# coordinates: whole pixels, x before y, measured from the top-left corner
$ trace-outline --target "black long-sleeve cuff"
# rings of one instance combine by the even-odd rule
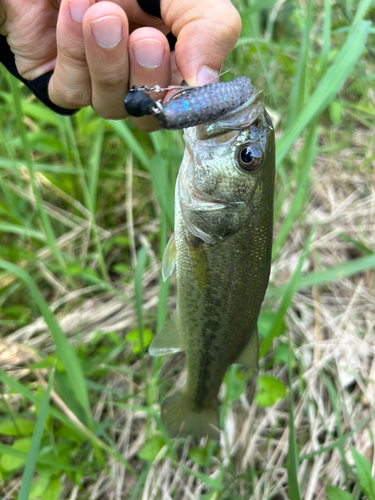
[[[33,80],[27,80],[20,75],[15,64],[15,58],[8,44],[5,36],[0,35],[0,61],[10,73],[26,85],[34,94],[38,99],[51,109],[56,112],[63,115],[71,115],[78,110],[72,110],[61,108],[50,101],[48,94],[48,84],[53,72],[51,71]]]

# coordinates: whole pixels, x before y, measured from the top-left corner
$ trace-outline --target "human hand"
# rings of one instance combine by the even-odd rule
[[[199,4],[194,0],[161,0],[160,5],[162,20],[144,12],[135,0],[100,1],[90,0],[61,0],[60,6],[58,0],[0,0],[0,33],[5,35],[14,55],[18,71],[26,80],[32,80],[54,69],[48,88],[50,100],[58,106],[69,109],[76,109],[91,105],[98,114],[107,119],[121,119],[127,116],[123,104],[123,99],[131,87],[144,85],[166,87],[170,85],[179,85],[183,79],[190,85],[201,85],[217,80],[222,64],[238,39],[241,26],[239,15],[229,0],[202,0]],[[159,128],[154,117],[131,118],[140,130],[151,131]],[[171,53],[166,36],[171,30],[177,38],[176,51]],[[151,97],[159,99],[165,97],[165,93],[160,93]]]

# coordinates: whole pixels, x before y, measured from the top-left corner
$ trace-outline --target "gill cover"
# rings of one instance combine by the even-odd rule
[[[176,198],[179,202],[182,215],[187,228],[193,235],[207,243],[211,244],[224,238],[238,230],[240,223],[236,213],[238,207],[244,202],[224,202],[217,200],[202,192],[196,185],[194,177],[194,161],[186,148],[184,157],[178,177],[176,186],[177,194]]]

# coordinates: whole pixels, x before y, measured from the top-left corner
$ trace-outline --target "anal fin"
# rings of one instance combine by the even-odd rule
[[[174,313],[168,321],[164,325],[160,332],[156,334],[150,345],[149,350],[150,355],[155,356],[160,356],[168,354],[172,354],[184,350],[182,340],[177,328],[176,313]]]
[[[244,366],[249,369],[251,368],[257,370],[258,370],[259,344],[258,346],[258,329],[256,328],[252,334],[248,343],[243,351],[236,361],[236,363]]]

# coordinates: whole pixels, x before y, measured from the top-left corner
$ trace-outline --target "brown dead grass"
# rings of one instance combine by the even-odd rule
[[[343,434],[350,433],[365,417],[375,412],[375,280],[372,270],[355,276],[296,293],[287,315],[287,336],[293,341],[297,362],[294,372],[295,422],[300,455],[308,454],[330,444],[338,434],[337,415],[340,420]],[[375,250],[375,148],[373,133],[359,128],[353,135],[351,147],[336,152],[319,155],[312,170],[310,198],[303,219],[296,223],[273,267],[271,280],[276,286],[288,282],[302,252],[306,236],[315,223],[316,228],[311,248],[303,272],[328,268],[361,255],[355,247],[339,235],[343,233]],[[256,500],[287,499],[288,406],[282,399],[272,407],[265,409],[255,403],[248,389],[228,413],[225,424],[227,444],[222,439],[219,459],[229,484],[237,477],[233,484],[237,495]],[[52,281],[59,290],[59,297],[51,306],[67,335],[77,343],[89,343],[97,331],[125,333],[136,327],[136,315],[133,306],[111,292],[100,293],[87,299],[85,294],[95,292],[94,286],[70,294]],[[28,366],[38,360],[36,349],[49,353],[53,345],[43,319],[39,318],[32,323],[11,333],[0,341],[0,364],[3,370],[21,381],[26,379],[29,373]],[[204,485],[167,459],[168,449],[164,447],[152,465],[139,499],[195,499],[204,491]],[[127,459],[139,466],[137,454],[147,439],[144,413],[115,407],[109,394],[104,394],[93,410],[96,421],[109,416],[114,424],[112,438]],[[345,479],[340,452],[336,448],[301,462],[299,474],[304,500],[324,500],[326,484],[343,486]],[[103,471],[82,493],[66,479],[62,499],[83,498],[117,500],[129,498],[135,481],[120,464],[110,458],[108,464],[110,473]],[[374,436],[375,422],[374,417],[345,442],[344,452],[348,462],[352,461],[348,447],[353,446],[371,461],[375,472]],[[145,316],[155,313],[158,297],[159,263],[153,254],[151,267],[144,276],[144,306]],[[129,375],[115,374],[103,382],[110,388],[122,390],[131,394],[141,389]],[[157,220],[135,226],[134,239],[145,242],[144,234],[158,230]],[[177,442],[179,461],[196,471],[200,468],[188,458],[189,443]],[[254,493],[249,497],[248,486],[240,476],[252,467],[256,469]],[[170,357],[164,360],[163,374],[171,377],[171,368],[182,363],[182,357]],[[81,236],[76,227],[61,244],[77,244]],[[286,366],[274,365],[272,374],[287,382]],[[333,383],[337,396],[334,403],[329,395],[324,376]],[[17,409],[19,394],[4,395],[11,406]],[[123,295],[133,299],[133,288],[131,284],[121,288]],[[172,380],[175,386],[182,385],[185,375],[183,371]],[[213,463],[209,472],[214,479],[219,473],[218,464]],[[367,169],[363,168],[365,158],[372,159]],[[170,297],[170,310],[174,308],[176,298]],[[138,360],[131,368],[141,370]],[[282,209],[287,214],[288,202]],[[9,486],[8,493],[14,488],[14,483]],[[229,464],[234,464],[234,469],[228,470]],[[136,397],[128,402],[138,403]],[[264,374],[264,361],[260,369]]]

